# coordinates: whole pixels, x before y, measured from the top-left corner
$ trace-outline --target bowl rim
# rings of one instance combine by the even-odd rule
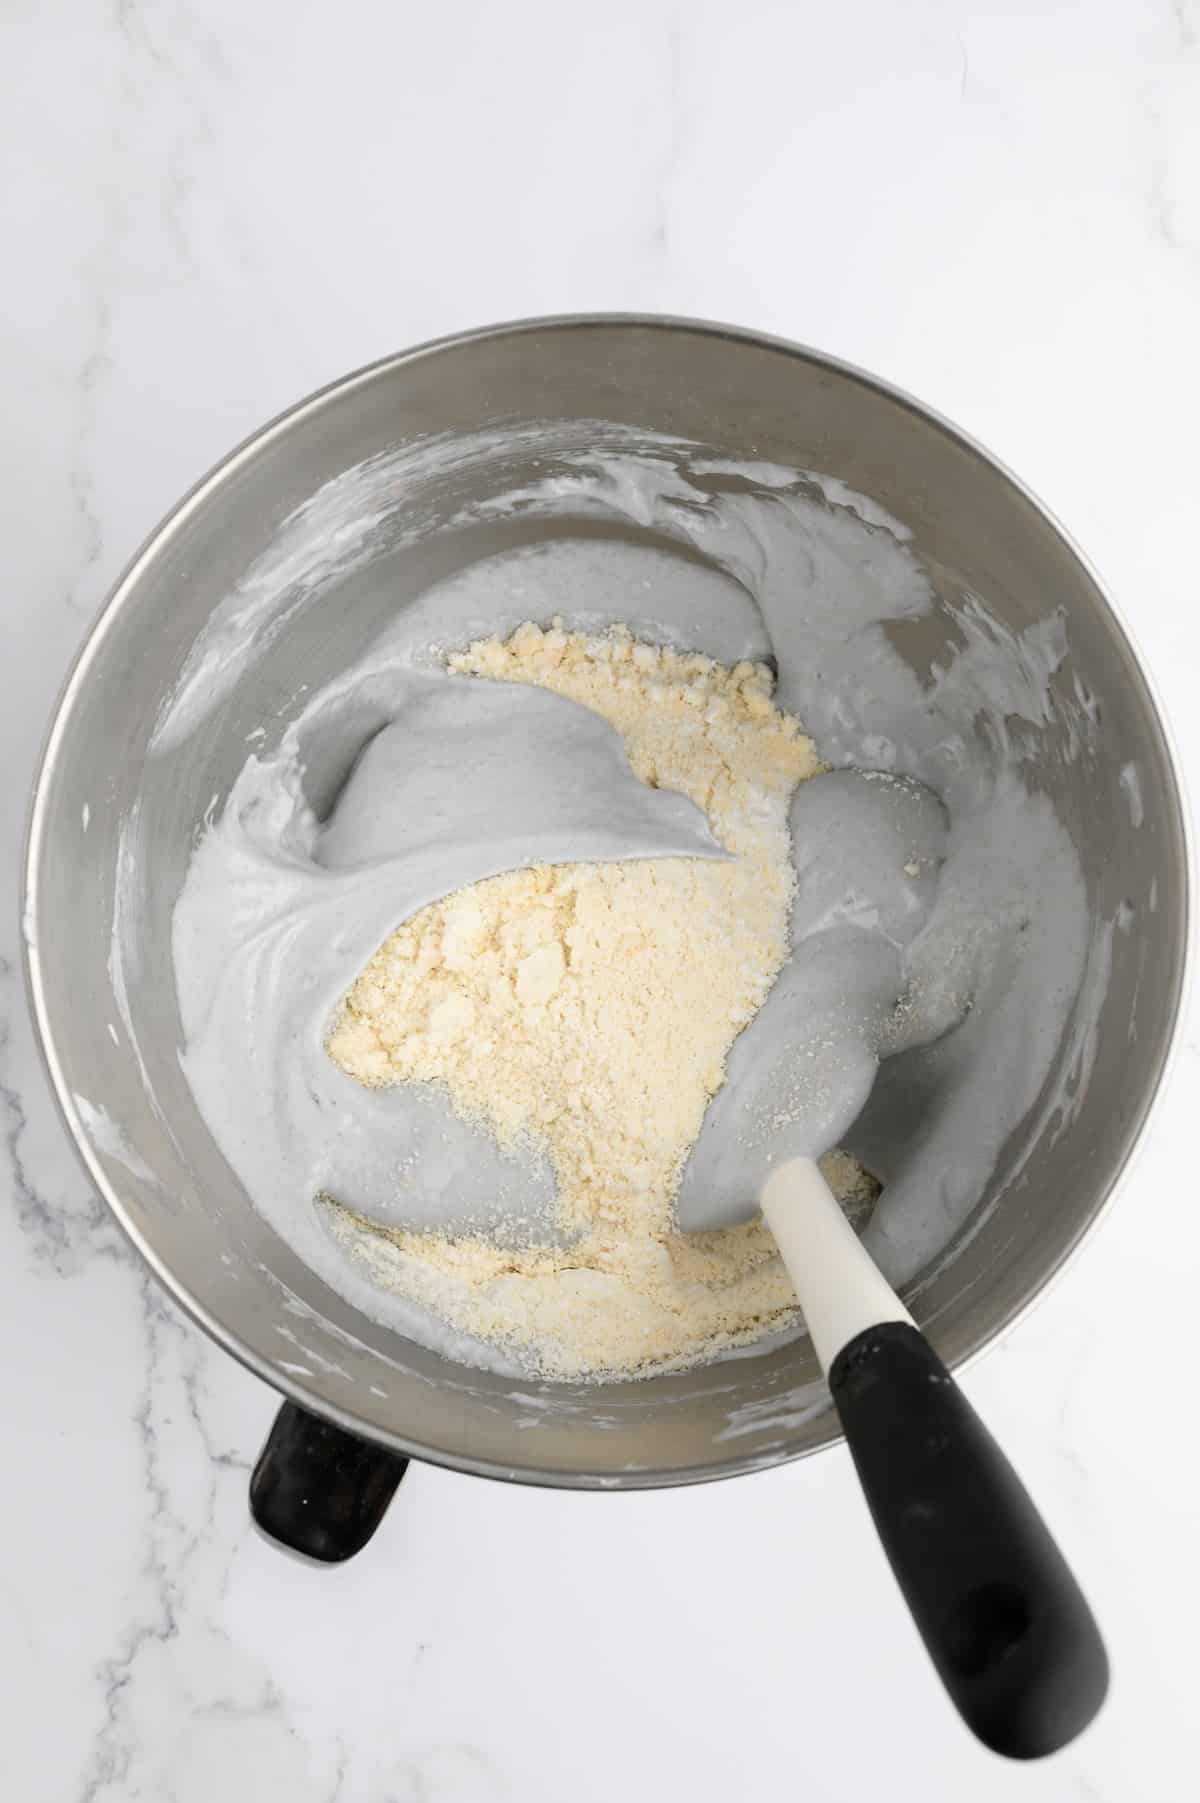
[[[277,1393],[356,1436],[423,1462],[468,1474],[540,1487],[576,1490],[633,1491],[703,1483],[788,1464],[838,1445],[844,1437],[836,1427],[813,1446],[778,1449],[684,1468],[628,1472],[554,1471],[473,1458],[364,1423],[348,1409],[309,1394],[303,1383],[263,1358],[192,1294],[182,1277],[159,1255],[137,1225],[97,1157],[60,1065],[43,984],[40,951],[33,932],[49,785],[79,692],[110,629],[141,576],[205,500],[258,451],[352,392],[409,365],[467,345],[549,331],[609,328],[683,332],[778,352],[849,379],[933,426],[1001,477],[1059,538],[1086,575],[1145,688],[1165,756],[1169,796],[1181,842],[1181,943],[1169,1023],[1149,1085],[1096,1203],[1072,1239],[1023,1297],[968,1350],[951,1361],[954,1371],[965,1372],[1044,1299],[1109,1212],[1144,1141],[1145,1129],[1178,1060],[1185,1009],[1194,978],[1195,845],[1179,750],[1159,690],[1127,622],[1093,563],[1050,508],[998,457],[939,411],[859,365],[778,335],[686,315],[615,311],[528,316],[438,336],[379,358],[319,387],[254,430],[207,470],[153,527],[112,585],[79,646],[58,692],[39,756],[28,809],[19,903],[23,970],[35,1037],[59,1113],[82,1166],[130,1243],[179,1308],[227,1353]]]

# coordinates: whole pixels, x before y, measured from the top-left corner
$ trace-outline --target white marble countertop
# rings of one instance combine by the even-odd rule
[[[617,0],[586,10],[542,0],[316,4],[311,0],[48,0],[5,8],[0,33],[4,366],[3,854],[13,874],[32,760],[66,662],[117,570],[159,515],[229,445],[314,385],[409,342],[489,320],[569,309],[656,309],[728,320],[806,341],[880,372],[949,414],[1022,473],[1087,547],[1121,601],[1163,695],[1194,783],[1200,767],[1196,421],[1200,413],[1200,0],[854,0],[842,5]],[[618,1497],[529,1492],[415,1468],[370,1552],[342,1570],[311,1573],[268,1549],[249,1529],[245,1482],[275,1398],[171,1311],[91,1194],[67,1149],[32,1050],[10,907],[4,934],[0,1105],[9,1207],[0,1217],[0,1315],[8,1453],[0,1498],[0,1662],[6,1698],[0,1789],[14,1803],[500,1803],[589,1803],[791,1795],[816,1803],[859,1803],[879,1790],[928,1803],[1026,1798],[1064,1803],[1182,1803],[1200,1791],[1194,1720],[1200,1459],[1191,1387],[1200,1241],[1193,1142],[1200,1025],[1187,1021],[1179,1060],[1117,1209],[1047,1301],[965,1383],[1013,1453],[1089,1590],[1112,1648],[1115,1688],[1101,1719],[1075,1746],[1038,1768],[1010,1768],[971,1742],[934,1682],[868,1531],[845,1453],[702,1490]]]

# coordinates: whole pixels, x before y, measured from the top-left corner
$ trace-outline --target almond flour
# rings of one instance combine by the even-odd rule
[[[340,1068],[370,1087],[415,1081],[443,1084],[457,1113],[486,1124],[504,1146],[534,1145],[548,1156],[557,1179],[559,1245],[516,1249],[496,1241],[382,1230],[339,1206],[329,1207],[331,1231],[380,1284],[423,1304],[463,1332],[506,1348],[544,1376],[632,1375],[685,1365],[790,1322],[796,1300],[762,1222],[688,1237],[674,1231],[672,1198],[733,1040],[758,1010],[788,954],[788,922],[793,886],[786,810],[794,787],[822,767],[797,721],[774,705],[769,667],[746,663],[732,667],[639,642],[620,626],[597,638],[566,632],[556,620],[547,631],[528,623],[506,641],[480,641],[447,662],[463,678],[536,683],[600,713],[621,736],[632,769],[643,782],[681,792],[703,809],[729,861],[673,858],[536,866],[482,881],[420,911],[390,935],[351,988],[327,1046]],[[870,1183],[853,1161],[835,1153],[828,1173],[843,1196],[865,1195]]]

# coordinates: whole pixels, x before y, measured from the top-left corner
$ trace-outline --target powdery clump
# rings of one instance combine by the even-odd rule
[[[330,1208],[331,1228],[378,1281],[433,1309],[457,1329],[518,1352],[533,1369],[554,1376],[633,1374],[680,1366],[784,1324],[796,1305],[769,1233],[760,1223],[688,1237],[673,1231],[674,1193],[709,1099],[721,1085],[729,1046],[761,1005],[787,956],[792,874],[786,809],[795,786],[822,767],[797,721],[774,706],[770,669],[745,662],[734,667],[638,642],[621,626],[598,638],[565,631],[557,621],[547,631],[526,623],[506,641],[480,641],[448,662],[462,677],[537,683],[596,711],[620,733],[632,768],[643,781],[682,793],[703,809],[730,862],[675,858],[538,866],[482,881],[417,913],[385,942],[352,986],[328,1044],[340,1068],[371,1086],[426,1080],[445,1085],[457,1113],[486,1124],[506,1147],[533,1142],[547,1153],[555,1171],[563,1245],[516,1250],[489,1240],[379,1230],[341,1207]],[[845,1194],[863,1185],[860,1168],[839,1154],[830,1175]]]

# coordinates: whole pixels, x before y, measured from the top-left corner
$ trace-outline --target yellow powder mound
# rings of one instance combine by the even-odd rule
[[[786,815],[794,786],[820,769],[812,744],[771,699],[772,675],[764,665],[718,666],[708,659],[638,643],[619,626],[600,638],[566,633],[557,622],[547,631],[525,624],[506,642],[482,641],[448,662],[461,676],[537,683],[597,711],[621,734],[632,769],[644,782],[682,792],[703,809],[730,863],[674,858],[534,867],[483,881],[419,912],[386,941],[353,985],[328,1045],[342,1069],[370,1086],[415,1080],[443,1083],[457,1112],[487,1124],[505,1146],[535,1141],[552,1160],[567,1248],[516,1251],[482,1240],[380,1231],[341,1207],[330,1209],[333,1231],[382,1283],[426,1305],[462,1331],[520,1353],[540,1373],[561,1376],[631,1374],[687,1364],[787,1321],[795,1300],[767,1231],[758,1223],[714,1234],[681,1236],[671,1228],[674,1191],[734,1038],[762,1003],[786,956],[792,877]],[[862,1171],[844,1158],[829,1167],[843,1193],[863,1190]]]

